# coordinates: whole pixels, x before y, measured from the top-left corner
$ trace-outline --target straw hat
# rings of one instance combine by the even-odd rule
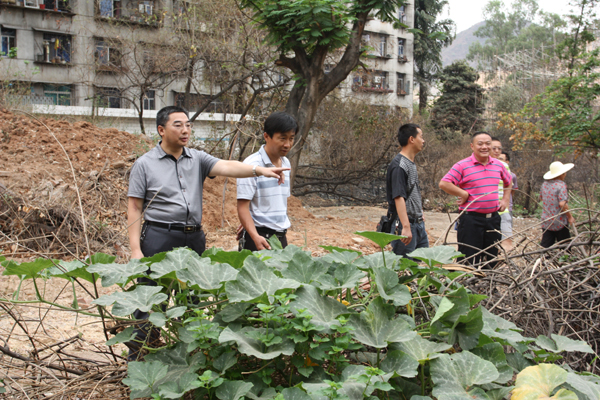
[[[543,178],[546,180],[554,179],[555,178],[570,170],[574,167],[574,164],[572,163],[563,164],[563,163],[559,161],[554,161],[556,162],[551,163],[549,167],[549,171],[544,174]]]

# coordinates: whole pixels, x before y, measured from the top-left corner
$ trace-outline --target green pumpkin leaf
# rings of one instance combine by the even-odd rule
[[[387,354],[386,358],[381,362],[380,367],[382,370],[389,373],[392,372],[400,376],[411,378],[417,376],[419,363],[416,359],[401,351],[397,350],[393,350]]]
[[[513,379],[513,369],[508,365],[503,347],[500,343],[492,342],[480,347],[472,349],[471,352],[485,360],[492,362],[498,371],[500,376],[494,382],[501,384],[507,383]]]
[[[252,400],[272,400],[276,397],[277,393],[275,389],[273,388],[265,388],[263,391],[256,394],[252,392],[255,390],[256,386],[254,386],[251,390],[251,391],[246,394],[245,397]]]
[[[150,311],[153,305],[159,304],[167,300],[168,296],[164,293],[160,293],[163,287],[147,286],[139,286],[130,292],[118,292],[95,299],[92,303],[104,306],[108,306],[114,304],[112,311],[113,314],[117,316],[126,316],[131,314],[137,309],[144,312]]]
[[[230,341],[236,342],[239,352],[265,360],[269,360],[278,357],[283,354],[288,356],[294,354],[294,344],[290,339],[285,339],[281,342],[265,348],[264,344],[260,341],[249,336],[247,333],[254,333],[256,332],[262,334],[266,332],[266,328],[260,328],[246,327],[236,332],[227,327],[220,333],[219,342],[224,343]]]
[[[334,277],[338,283],[338,287],[343,288],[351,288],[355,287],[360,280],[365,277],[365,273],[353,265],[346,264],[338,265],[334,272]]]
[[[358,231],[354,233],[369,239],[374,242],[382,249],[388,244],[393,241],[398,239],[405,238],[404,236],[395,235],[387,233],[368,231]]]
[[[570,372],[569,372],[567,377],[566,384],[578,394],[579,399],[584,400],[595,400],[600,399],[600,385],[596,380],[596,382],[586,379],[586,375],[580,375]]]
[[[474,392],[472,389],[473,385],[479,385],[493,382],[498,379],[499,373],[492,363],[481,358],[468,351],[464,351],[451,356],[444,354],[430,362],[430,366],[431,376],[434,386],[432,393],[438,400],[451,400],[466,399],[474,396],[478,396],[483,399],[480,389]]]
[[[215,359],[213,363],[213,367],[223,373],[228,369],[235,365],[237,362],[236,352],[232,351],[227,351]]]
[[[88,267],[86,271],[97,274],[102,278],[101,283],[103,287],[108,287],[115,284],[121,287],[124,287],[135,278],[146,276],[146,272],[149,268],[147,264],[142,262],[138,259],[133,259],[127,264],[119,264],[115,263],[107,264],[93,264]]]
[[[54,277],[66,279],[73,278],[82,279],[91,283],[93,283],[97,280],[98,276],[94,276],[89,269],[85,264],[78,260],[74,260],[69,262],[63,261],[57,263],[59,264],[54,266],[48,270],[49,275]],[[99,265],[106,265],[104,264],[96,264]]]
[[[178,379],[180,375],[187,373],[195,373],[200,369],[205,367],[206,363],[206,356],[201,352],[194,353],[194,355],[190,356],[187,350],[187,345],[181,341],[175,347],[159,349],[156,353],[150,354],[145,357],[145,362],[158,362],[168,367],[168,371],[163,381],[174,381]]]
[[[188,308],[184,306],[180,306],[178,307],[174,307],[166,311],[165,314],[167,318],[177,318],[183,315],[187,309]]]
[[[215,248],[211,248],[203,253],[203,257],[209,257],[213,263],[218,263],[227,264],[231,266],[236,269],[240,269],[243,265],[244,261],[247,257],[252,255],[252,251],[245,249],[241,251],[231,251],[229,252],[221,250]]]
[[[148,319],[151,323],[157,327],[163,327],[165,324],[167,320],[166,316],[161,312],[154,312],[149,315]]]
[[[412,298],[410,291],[405,285],[399,283],[398,273],[392,270],[385,268],[375,268],[373,271],[375,275],[375,280],[380,296],[389,301],[392,301],[396,307],[403,306],[410,302]]]
[[[108,340],[106,343],[107,346],[111,346],[119,343],[123,343],[131,341],[135,338],[136,334],[134,331],[136,329],[133,327],[128,327],[114,337]]]
[[[109,255],[104,253],[96,253],[91,255],[90,262],[91,265],[96,264],[108,264],[113,263],[116,258],[116,256]]]
[[[188,283],[190,287],[197,288],[204,290],[214,290],[219,289],[223,286],[223,282],[235,280],[238,274],[238,270],[225,263],[217,264],[211,264],[210,258],[202,258],[194,253],[188,258],[186,267],[176,271],[176,276],[180,281]]]
[[[198,375],[194,373],[189,372],[178,376],[176,380],[164,382],[159,388],[159,393],[162,398],[171,399],[179,399],[183,397],[185,393],[186,393],[201,386],[201,384],[198,378]]]
[[[491,338],[494,338],[506,341],[512,344],[525,341],[525,338],[519,333],[516,331],[522,331],[515,324],[491,313],[483,307],[482,312],[482,318],[484,325],[482,331],[483,334]]]
[[[407,354],[421,363],[440,357],[441,353],[451,348],[452,345],[445,343],[439,343],[427,340],[418,335],[408,341],[391,344],[390,349],[399,350]]]
[[[53,267],[58,261],[49,260],[49,259],[39,258],[32,262],[24,262],[19,264],[13,261],[3,262],[5,269],[2,275],[13,275],[22,276],[26,279],[37,278],[43,270]]]
[[[417,249],[409,254],[407,256],[423,261],[430,267],[437,265],[441,265],[446,264],[453,263],[455,259],[463,255],[463,254],[455,250],[455,248],[451,246],[435,246],[437,247],[425,248],[421,248]]]
[[[580,340],[573,340],[567,337],[559,335],[553,334],[551,339],[543,335],[538,336],[536,340],[536,344],[545,349],[555,353],[560,353],[566,351],[571,352],[575,351],[587,353],[594,353],[590,346],[585,342]]]
[[[280,272],[284,278],[294,280],[301,283],[308,284],[319,279],[319,277],[328,271],[328,267],[323,264],[323,263],[315,261],[312,257],[303,252],[297,252],[289,262],[286,268],[285,268]]]
[[[469,350],[477,346],[479,341],[480,334],[483,327],[482,312],[481,307],[470,311],[465,315],[461,315],[456,321],[450,332],[449,339],[449,343],[455,343],[457,338],[462,349]]]
[[[372,269],[381,268],[385,268],[397,271],[398,270],[403,270],[402,263],[405,261],[411,261],[397,254],[387,251],[385,252],[378,252],[365,256],[362,258],[365,262],[365,266]],[[413,261],[410,262],[416,265]]]
[[[152,362],[129,362],[127,367],[128,375],[122,382],[131,388],[131,398],[149,397],[152,393],[157,393],[158,385],[163,378],[167,375],[168,370],[168,366],[156,361]]]
[[[454,306],[454,305],[448,298],[444,297],[437,308],[436,313],[434,317],[431,321],[431,324],[433,324],[437,321],[443,318]]]
[[[217,388],[216,394],[217,398],[221,400],[238,400],[247,394],[253,386],[253,384],[248,382],[238,381],[226,381]]]
[[[341,315],[351,313],[351,311],[343,304],[328,296],[322,296],[314,286],[308,285],[298,289],[296,292],[296,298],[290,304],[292,311],[297,315],[300,309],[305,309],[313,318],[309,321],[321,330],[325,330],[327,333],[331,332],[331,326],[340,324],[336,318]]]
[[[359,259],[359,255],[353,252],[340,252],[334,251],[333,253],[327,254],[320,259],[325,262],[341,264],[352,264]]]
[[[152,273],[150,274],[151,278],[156,279],[163,277],[169,277],[173,279],[176,278],[174,272],[187,268],[189,259],[196,253],[188,248],[177,248],[168,252],[167,252],[163,260],[152,264],[151,267]]]
[[[235,281],[230,281],[225,284],[225,288],[230,302],[239,302],[254,301],[258,299],[265,302],[269,301],[265,296],[273,296],[276,292],[287,289],[296,289],[301,285],[297,281],[279,278],[266,266],[264,262],[253,256],[247,258]]]
[[[273,235],[267,240],[271,248],[271,250],[283,250],[283,247],[279,239],[276,235]]]
[[[285,400],[312,400],[312,398],[306,393],[299,388],[295,387],[291,387],[293,388],[287,388],[285,389],[281,392]]]
[[[382,297],[378,297],[370,303],[366,310],[357,315],[355,314],[350,316],[348,325],[354,328],[352,335],[354,339],[366,345],[378,348],[382,348],[387,347],[389,343],[401,342],[410,340],[418,335],[411,328],[407,322],[398,318],[394,319],[396,307],[386,304]]]
[[[567,371],[553,364],[540,364],[526,368],[518,374],[515,385],[515,389],[512,391],[511,400],[531,400],[535,399],[570,400],[579,400],[576,394],[565,389],[560,389],[552,398],[551,395],[557,387],[565,383],[568,377]]]
[[[334,246],[329,246],[321,245],[318,247],[320,247],[331,253],[336,252],[351,252],[355,253],[360,256],[360,255],[364,254],[363,253],[357,250],[351,249],[347,249]]]
[[[503,387],[495,389],[489,390],[486,393],[487,397],[491,400],[501,400],[505,399],[508,395],[514,388],[514,386],[510,386],[506,387]]]

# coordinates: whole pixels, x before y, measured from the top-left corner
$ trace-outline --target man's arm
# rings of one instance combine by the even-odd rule
[[[258,250],[271,249],[266,239],[258,234],[253,220],[249,210],[249,207],[251,200],[239,199],[238,198],[237,203],[238,216],[241,223],[244,228],[254,242]]]
[[[219,160],[212,168],[209,174],[210,177],[219,176],[223,176],[235,178],[244,178],[253,177],[253,171],[254,165],[247,164],[231,160]],[[277,168],[256,166],[256,175],[261,176],[277,178],[280,184],[284,183],[285,176],[283,171],[290,170],[290,168]]]
[[[441,180],[439,184],[439,188],[448,194],[457,197],[457,204],[460,206],[467,202],[469,194],[466,190],[462,189],[449,181]]]
[[[144,256],[141,250],[141,242],[140,244],[142,223],[141,224],[143,205],[143,198],[128,197],[128,207],[127,218],[129,238],[131,253],[131,259],[142,259]]]
[[[410,243],[412,239],[412,233],[406,209],[406,203],[403,197],[399,196],[394,199],[399,220],[402,225],[402,230],[400,236],[406,236],[406,238],[401,238],[400,241],[406,245]]]

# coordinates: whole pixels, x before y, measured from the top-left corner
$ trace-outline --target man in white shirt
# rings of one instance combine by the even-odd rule
[[[243,228],[239,248],[254,251],[266,249],[270,249],[267,239],[276,234],[283,246],[287,246],[286,233],[291,224],[287,215],[287,199],[290,195],[290,170],[284,170],[285,179],[283,184],[277,185],[261,176],[237,179],[237,203],[238,215]],[[263,136],[266,142],[258,151],[245,159],[244,163],[260,167],[290,168],[290,163],[286,156],[294,144],[294,139],[298,129],[297,121],[289,114],[282,112],[275,112],[265,120]]]

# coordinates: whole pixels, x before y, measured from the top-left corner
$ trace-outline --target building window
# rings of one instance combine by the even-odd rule
[[[97,15],[103,18],[115,18],[145,24],[157,21],[149,18],[155,16],[155,0],[97,0],[96,7],[96,15]]]
[[[410,94],[410,83],[411,82],[406,79],[406,74],[401,73],[397,73],[397,94],[398,96],[402,96]]]
[[[155,110],[155,90],[148,90],[145,95],[144,97],[143,104],[143,109],[146,110]]]
[[[121,67],[121,63],[122,57],[121,53],[118,49],[111,45],[107,42],[99,39],[96,43],[95,57],[97,65],[99,70],[112,70]]]
[[[353,91],[364,92],[387,93],[392,93],[393,91],[389,89],[388,75],[388,71],[371,71],[367,72],[363,72],[356,74],[353,78],[353,84],[352,89]]]
[[[43,89],[44,91],[44,96],[52,99],[52,104],[60,106],[72,106],[72,93],[71,86],[60,86],[48,84],[45,84]]]
[[[107,18],[119,18],[121,14],[121,0],[99,0],[99,16]]]
[[[1,49],[0,47],[1,56],[12,57],[16,57],[16,30],[12,29],[6,29],[2,28],[1,31]],[[11,49],[15,49],[12,52]]]
[[[378,52],[380,57],[386,57],[387,53],[387,37],[385,36],[380,36]]]
[[[116,88],[97,88],[96,95],[96,104],[98,107],[113,108],[122,108],[122,95],[120,90]]]
[[[406,24],[407,19],[406,14],[406,6],[400,6],[399,11],[399,20],[401,23]]]
[[[44,4],[46,10],[67,11],[71,11],[70,2],[71,1],[65,0],[39,0],[39,4]]]
[[[398,56],[404,56],[405,54],[405,49],[406,39],[402,38],[398,38]]]
[[[44,33],[42,45],[43,49],[43,56],[41,61],[67,64],[71,63],[71,36],[49,33]]]

